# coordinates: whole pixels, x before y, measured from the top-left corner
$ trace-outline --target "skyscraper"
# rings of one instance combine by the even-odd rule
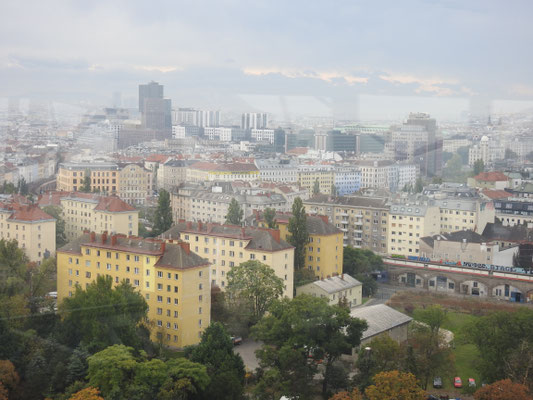
[[[440,175],[442,171],[442,138],[437,128],[436,120],[430,117],[430,115],[425,113],[410,113],[408,119],[399,129],[393,130],[391,137],[390,149],[394,155],[394,159],[398,161],[406,161],[419,165],[421,175],[427,177],[432,177],[436,175]]]
[[[153,81],[144,85],[139,85],[139,111],[141,112],[142,126],[147,129],[151,129],[157,132],[157,136],[161,138],[170,138],[172,135],[171,99],[163,99],[164,93],[163,86]]]
[[[142,114],[144,110],[145,99],[150,98],[163,99],[164,95],[164,87],[156,82],[152,81],[147,84],[143,84],[139,85],[139,112]]]
[[[268,115],[265,113],[243,113],[241,120],[241,128],[246,129],[262,129],[267,128],[268,124]]]

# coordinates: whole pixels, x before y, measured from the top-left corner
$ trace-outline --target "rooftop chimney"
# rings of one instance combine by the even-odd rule
[[[95,242],[96,236],[95,232],[90,232],[90,242]]]
[[[245,228],[243,227],[241,227],[241,237],[244,237],[245,235]]]
[[[117,242],[117,238],[116,235],[111,235],[111,244],[112,246],[116,246]]]
[[[326,224],[330,222],[329,221],[328,216],[322,215],[317,216],[320,217]]]
[[[189,231],[192,227],[192,222],[190,221],[188,221],[186,225],[186,227]]]
[[[102,245],[103,244],[105,244],[107,240],[107,231],[104,231],[101,236]]]
[[[163,241],[160,245],[160,249],[162,253],[164,253],[166,249],[166,243]]]
[[[199,220],[197,224],[198,224],[198,231],[201,231],[203,227],[202,223],[203,222]]]
[[[186,242],[180,242],[180,245],[185,252],[186,254],[190,254],[190,244]]]
[[[280,243],[280,230],[278,229],[269,229],[269,231],[272,236],[277,243]]]

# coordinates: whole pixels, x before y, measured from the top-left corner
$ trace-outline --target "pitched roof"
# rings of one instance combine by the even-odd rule
[[[487,223],[482,235],[488,240],[486,241],[496,240],[513,242],[522,243],[533,243],[533,229],[529,228],[525,224],[520,224],[512,226],[505,226],[500,223]]]
[[[384,304],[380,304],[376,305],[359,307],[351,310],[350,315],[353,317],[365,320],[369,327],[363,332],[362,339],[363,340],[377,335],[399,326],[406,324],[412,321],[412,318]]]
[[[147,157],[146,157],[145,161],[150,162],[154,162],[163,163],[166,161],[170,158],[170,156],[161,154],[152,154]]]
[[[471,230],[463,230],[454,232],[438,234],[436,235],[424,237],[420,239],[432,247],[433,247],[435,241],[461,242],[463,242],[465,239],[467,243],[484,243],[488,242],[487,238]]]
[[[246,247],[248,250],[270,251],[279,251],[294,248],[290,244],[279,238],[279,230],[251,227],[242,227],[234,225],[223,225],[212,223],[203,223],[181,221],[162,234],[162,238],[175,239],[183,239],[180,234],[201,234],[239,240],[250,240]]]
[[[319,194],[307,200],[304,200],[304,204],[307,203],[318,203],[330,205],[334,205],[349,206],[367,208],[376,208],[385,209],[387,202],[387,198],[383,197],[350,196],[343,196],[331,197],[333,196]]]
[[[139,238],[140,237],[127,237],[124,235],[115,235],[116,239],[115,245],[113,242],[112,235],[96,234],[94,236],[95,241],[91,241],[91,234],[87,232],[57,250],[59,252],[81,254],[81,247],[84,246],[96,248],[127,252],[160,257],[155,265],[161,267],[180,269],[192,268],[209,264],[209,262],[192,251],[188,250],[178,243],[164,243],[160,240]]]
[[[329,294],[337,293],[337,292],[341,291],[362,285],[363,284],[351,276],[347,274],[343,274],[341,275],[335,276],[320,280],[318,280],[300,287],[305,288],[313,285],[318,287],[323,290]]]
[[[508,192],[504,190],[500,190],[482,189],[482,194],[488,198],[493,200],[511,197],[513,196],[512,193]]]
[[[475,176],[474,179],[478,181],[494,182],[499,181],[508,181],[509,179],[506,175],[501,172],[493,171],[491,172],[483,172]]]
[[[95,210],[111,212],[122,212],[135,211],[136,209],[132,206],[121,199],[115,196],[109,196],[105,197],[101,197],[99,202],[95,209]]]
[[[40,209],[38,205],[24,205],[17,203],[12,203],[6,206],[7,210],[12,211],[12,213],[8,219],[14,221],[32,222],[41,221],[55,221],[55,218],[54,218],[42,210]]]
[[[314,235],[332,235],[342,233],[339,229],[329,222],[327,216],[323,216],[307,215],[306,221],[308,233]],[[290,219],[294,215],[290,212],[276,212],[275,216],[276,222],[284,224],[288,224]],[[262,220],[263,216],[263,212],[259,212],[254,215],[259,219],[257,220]]]

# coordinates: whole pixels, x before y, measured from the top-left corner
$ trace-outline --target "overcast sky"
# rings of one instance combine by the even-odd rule
[[[419,103],[449,110],[450,115],[457,114],[472,102],[484,105],[495,99],[530,101],[533,97],[532,53],[533,34],[532,1],[409,1],[332,1],[245,1],[235,0],[213,1],[116,1],[33,1],[18,0],[0,2],[0,95],[28,97],[39,96],[65,101],[88,101],[94,104],[110,103],[112,92],[120,91],[126,103],[134,104],[138,84],[153,79],[165,85],[165,93],[178,106],[193,106],[270,111],[275,108],[278,113],[305,112],[347,116],[377,115],[381,97],[388,108],[382,112],[393,118]]]

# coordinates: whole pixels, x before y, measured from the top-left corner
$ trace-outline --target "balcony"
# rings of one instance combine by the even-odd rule
[[[343,232],[348,232],[348,229],[343,227],[338,228]]]

